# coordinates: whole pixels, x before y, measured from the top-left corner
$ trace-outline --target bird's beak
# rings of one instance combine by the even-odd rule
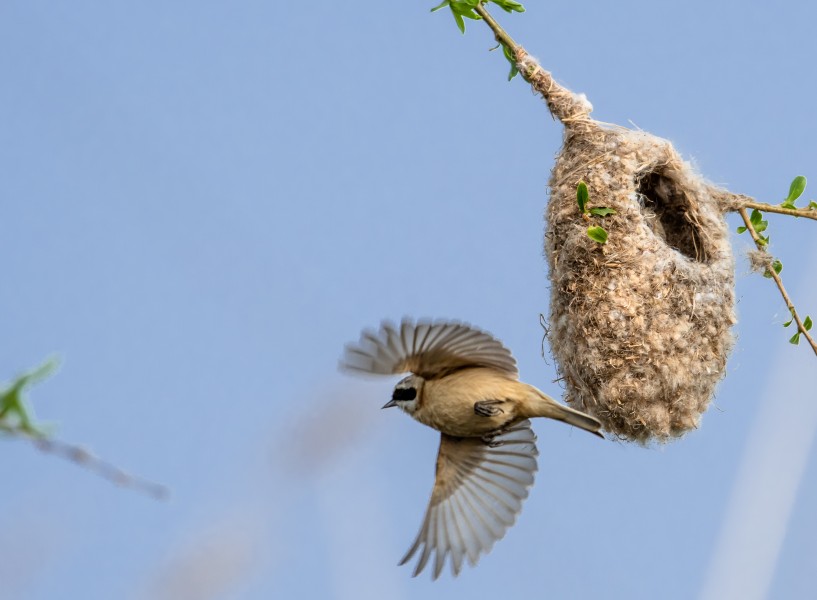
[[[393,399],[380,408],[384,409],[397,406],[397,401]]]

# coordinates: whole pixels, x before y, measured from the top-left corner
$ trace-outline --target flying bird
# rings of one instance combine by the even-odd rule
[[[448,556],[454,576],[458,575],[465,558],[473,566],[513,524],[534,481],[538,452],[529,418],[545,417],[562,421],[602,437],[600,422],[590,416],[561,404],[533,386],[519,381],[516,362],[510,351],[489,334],[462,322],[403,319],[399,326],[385,320],[378,331],[364,330],[358,344],[347,344],[341,363],[341,369],[358,373],[384,375],[411,373],[396,384],[391,400],[382,408],[398,407],[418,421],[439,431],[441,436],[432,495],[420,530],[414,542],[399,564],[405,564],[419,551],[419,556],[413,575],[418,575],[433,557],[432,579],[439,577]]]

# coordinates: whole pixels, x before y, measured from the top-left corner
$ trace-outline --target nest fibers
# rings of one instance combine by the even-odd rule
[[[732,207],[733,195],[705,182],[678,154],[669,142],[643,132],[602,124],[590,118],[590,103],[555,83],[550,75],[520,49],[518,56],[519,68],[565,127],[564,142],[551,175],[545,244],[551,279],[551,303],[548,335],[552,351],[566,386],[566,402],[597,417],[607,430],[624,439],[642,442],[667,441],[697,427],[725,370],[726,358],[734,342],[730,329],[736,320],[734,310],[734,264],[723,212]],[[614,208],[615,215],[583,217],[577,205],[577,184],[583,180],[589,189],[589,206]],[[588,226],[603,226],[609,235],[605,245],[588,238]]]

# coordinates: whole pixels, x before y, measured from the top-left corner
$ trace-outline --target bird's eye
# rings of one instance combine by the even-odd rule
[[[417,395],[417,391],[413,386],[408,388],[397,388],[394,390],[392,400],[414,400]]]

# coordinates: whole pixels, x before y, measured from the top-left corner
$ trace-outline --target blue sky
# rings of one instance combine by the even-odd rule
[[[10,2],[0,4],[0,268],[0,379],[6,380],[57,352],[63,359],[61,372],[32,391],[40,418],[58,423],[60,436],[173,489],[165,504],[121,489],[18,440],[2,442],[0,522],[0,598],[446,598],[452,595],[641,598],[808,597],[817,584],[816,358],[787,343],[785,308],[771,282],[749,272],[744,256],[749,242],[737,237],[738,342],[703,428],[666,447],[649,449],[596,439],[555,423],[535,423],[541,455],[538,479],[517,523],[477,568],[433,583],[396,566],[419,526],[432,482],[437,435],[400,414],[379,410],[394,383],[352,380],[335,371],[343,345],[383,319],[410,315],[462,319],[495,333],[515,352],[523,378],[558,397],[555,368],[541,358],[538,316],[549,304],[541,246],[547,178],[562,132],[523,81],[505,82],[507,68],[485,27],[475,22],[462,37],[447,14],[428,14],[431,3],[178,3]],[[811,2],[691,2],[529,3],[526,15],[497,15],[512,35],[572,90],[588,94],[598,120],[636,126],[669,139],[712,181],[765,201],[780,202],[797,173],[817,182],[814,57],[817,10]],[[783,275],[797,303],[817,317],[816,246],[813,223],[770,216],[772,249],[785,263]]]

